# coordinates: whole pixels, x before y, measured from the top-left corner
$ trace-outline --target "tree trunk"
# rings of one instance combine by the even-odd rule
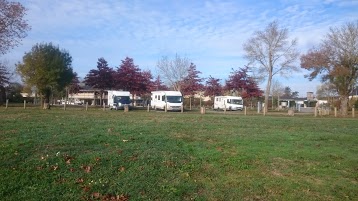
[[[348,114],[348,99],[350,99],[346,96],[340,96],[341,103],[340,104],[340,112],[342,116],[347,116]]]
[[[2,105],[6,100],[6,98],[5,87],[1,86],[0,87],[0,105]]]
[[[190,110],[192,110],[192,106],[191,97],[190,95],[189,98]]]
[[[265,101],[264,101],[265,103],[264,108],[266,114],[268,111],[268,102],[271,86],[272,76],[270,72],[270,75],[268,77],[266,89],[265,94]]]
[[[45,97],[43,107],[43,109],[50,109],[50,102],[49,104],[50,100],[49,102],[49,97]]]
[[[50,103],[49,105],[50,101],[51,90],[49,88],[46,90],[45,91],[44,97],[45,95],[44,100],[43,109],[50,109]]]

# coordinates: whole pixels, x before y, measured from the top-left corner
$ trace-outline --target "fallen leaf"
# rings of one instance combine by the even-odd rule
[[[72,162],[70,161],[74,159],[74,158],[68,155],[66,155],[65,154],[64,159],[66,163],[66,164],[70,164]]]
[[[92,192],[92,195],[94,198],[98,198],[102,195],[98,192],[94,192],[93,194]]]
[[[83,183],[84,181],[84,179],[82,178],[78,178],[76,181],[76,183]]]
[[[120,172],[126,171],[125,170],[125,166],[124,168],[123,166],[118,169]]]
[[[90,173],[92,169],[91,166],[86,166],[84,169],[86,173]]]
[[[86,192],[90,191],[90,187],[86,186],[82,186],[82,190]]]

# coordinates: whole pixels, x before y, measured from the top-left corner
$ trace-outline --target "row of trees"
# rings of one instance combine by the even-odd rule
[[[191,96],[200,91],[204,91],[204,95],[211,96],[220,95],[224,93],[229,93],[234,91],[246,98],[260,97],[262,93],[254,79],[248,74],[248,68],[241,68],[238,70],[233,70],[229,78],[224,86],[221,84],[220,80],[212,77],[205,79],[200,77],[201,72],[196,69],[196,65],[188,60],[177,55],[172,61],[167,56],[158,61],[158,66],[162,66],[168,64],[172,67],[178,64],[177,68],[171,68],[174,69],[181,69],[176,72],[181,72],[181,76],[170,76],[171,79],[167,79],[168,85],[164,85],[159,74],[154,80],[151,71],[142,71],[134,62],[132,58],[126,57],[118,67],[114,68],[108,66],[108,62],[103,58],[99,58],[97,64],[97,68],[89,71],[84,80],[85,84],[95,89],[99,89],[100,94],[102,98],[104,90],[112,89],[129,91],[133,94],[144,96],[149,95],[151,91],[158,90],[168,90],[168,89],[181,91],[185,95]],[[170,68],[166,68],[163,72],[167,75],[172,74],[169,71]]]
[[[238,93],[247,98],[260,96],[262,92],[258,89],[256,81],[260,78],[267,81],[265,93],[265,105],[268,105],[268,98],[271,93],[272,81],[275,76],[285,76],[300,69],[295,63],[299,56],[297,49],[297,39],[289,40],[288,29],[279,27],[278,22],[274,21],[262,30],[256,31],[243,46],[248,65],[237,70],[232,70],[231,74],[225,82],[225,86],[221,86],[220,80],[212,77],[207,78],[204,85],[204,79],[199,77],[200,72],[196,70],[196,66],[187,58],[182,58],[178,55],[172,60],[165,56],[156,64],[160,74],[154,81],[150,71],[142,71],[133,63],[133,59],[127,57],[116,70],[111,69],[104,61],[100,60],[97,68],[90,71],[85,79],[86,84],[103,90],[105,83],[112,82],[111,86],[106,88],[116,88],[130,91],[140,95],[154,89],[158,89],[162,78],[167,85],[175,90],[180,90],[186,95],[192,95],[195,91],[204,89],[206,95],[222,94],[224,90]],[[301,56],[301,67],[310,71],[309,80],[320,78],[322,82],[330,85],[340,95],[340,110],[342,115],[347,115],[349,96],[357,84],[358,72],[358,21],[346,23],[340,27],[331,28],[320,44]],[[50,94],[55,92],[74,91],[78,88],[78,78],[72,67],[72,58],[66,50],[61,50],[56,46],[44,43],[35,45],[30,52],[25,54],[22,62],[16,65],[17,71],[21,76],[26,86],[34,88],[44,97],[45,102],[48,102]],[[0,50],[0,54],[4,54],[14,47],[20,44],[30,27],[25,19],[26,9],[19,3],[0,0]],[[4,88],[9,84],[9,70],[0,64],[0,99],[5,92]],[[96,74],[104,71],[112,78],[104,79]],[[96,76],[102,79],[96,81]],[[254,76],[249,77],[248,72]]]
[[[346,116],[348,113],[348,99],[357,83],[358,73],[358,21],[346,23],[340,27],[332,27],[318,46],[311,49],[305,54],[301,55],[301,67],[311,72],[306,77],[310,80],[320,78],[323,83],[327,83],[333,87],[340,97],[340,109],[341,115]],[[244,45],[245,55],[249,62],[248,66],[259,76],[264,77],[267,81],[265,96],[265,104],[268,105],[268,98],[270,91],[273,77],[277,75],[284,76],[300,69],[295,65],[295,61],[299,58],[299,54],[296,49],[297,39],[289,40],[288,32],[287,28],[280,28],[275,20],[267,26],[264,30],[255,32],[253,37],[248,40]]]

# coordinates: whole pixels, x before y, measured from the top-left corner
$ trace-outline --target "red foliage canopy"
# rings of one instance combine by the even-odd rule
[[[239,92],[243,98],[247,98],[258,97],[262,96],[263,91],[259,89],[259,88],[256,82],[248,73],[248,67],[244,67],[246,68],[239,68],[239,70],[236,70],[232,69],[231,75],[230,75],[228,80],[226,80],[226,84],[225,89],[228,90],[234,90]]]

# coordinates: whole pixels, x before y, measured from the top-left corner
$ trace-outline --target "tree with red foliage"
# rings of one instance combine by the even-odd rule
[[[151,82],[152,76],[150,72],[151,71],[146,71],[142,72],[140,68],[136,65],[134,63],[133,59],[128,57],[126,57],[123,61],[122,59],[122,64],[117,68],[115,81],[116,79],[116,88],[128,91],[134,96],[134,94],[139,95],[140,95],[144,94],[150,90],[152,84]]]
[[[230,75],[228,80],[226,80],[225,90],[232,90],[237,92],[244,98],[249,99],[254,97],[258,97],[262,96],[262,92],[259,88],[256,82],[252,77],[248,75],[248,67],[244,67],[246,68],[239,68],[239,70],[236,70],[232,69],[231,75]]]
[[[169,88],[165,85],[163,83],[160,77],[160,75],[158,75],[156,79],[153,83],[153,91],[165,90],[169,90]]]
[[[75,94],[79,92],[81,88],[79,84],[80,83],[79,78],[76,72],[74,72],[74,76],[71,82],[67,88],[69,94]]]
[[[114,76],[115,72],[113,68],[109,67],[107,62],[103,57],[98,59],[97,65],[97,69],[93,69],[89,71],[84,80],[84,81],[86,85],[99,90],[100,96],[100,104],[102,104],[102,100],[104,92],[104,90],[106,90],[114,88]]]
[[[183,80],[181,82],[181,91],[183,95],[189,95],[190,105],[190,110],[191,108],[191,98],[199,91],[203,89],[203,85],[201,83],[203,79],[199,77],[199,73],[200,74],[202,73],[196,69],[196,65],[192,63],[191,63],[188,69],[187,76],[185,76]]]
[[[207,80],[204,89],[205,89],[204,94],[206,96],[216,96],[221,95],[223,88],[219,81],[222,79],[217,79],[210,76]]]
[[[188,70],[187,76],[183,78],[182,84],[181,91],[184,95],[188,95],[193,96],[196,92],[201,90],[203,89],[203,85],[201,83],[203,79],[199,77],[199,73],[200,74],[202,73],[196,69],[196,65],[192,63],[191,63]]]
[[[150,70],[146,70],[141,72],[142,76],[142,85],[140,89],[140,93],[141,95],[145,94],[149,94],[150,92],[155,90],[154,83],[152,80],[153,78],[152,74]]]

